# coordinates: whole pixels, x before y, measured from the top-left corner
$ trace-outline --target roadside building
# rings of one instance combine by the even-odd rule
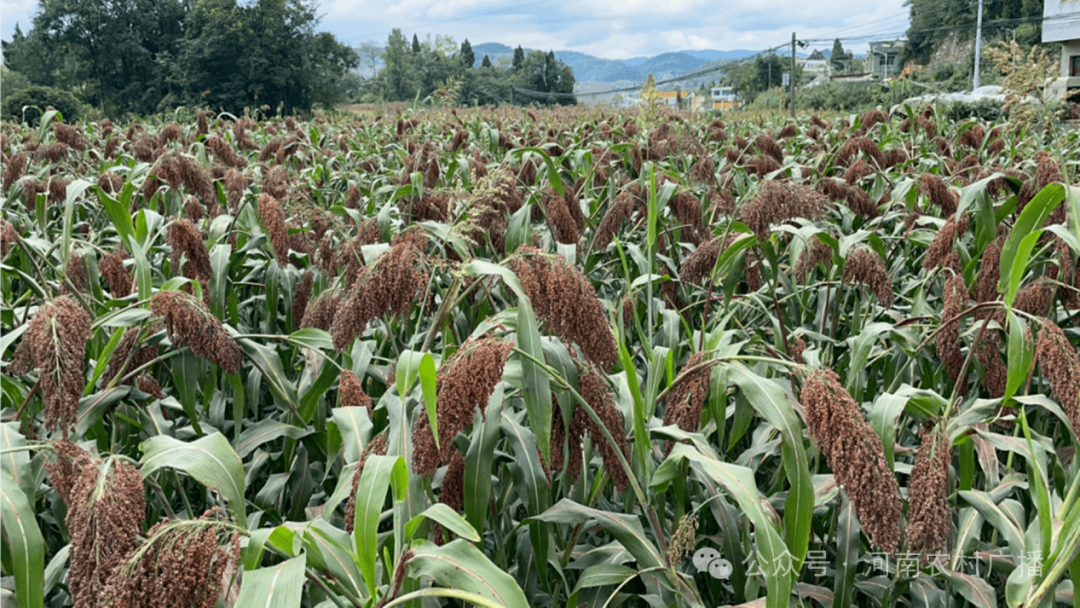
[[[711,109],[727,111],[738,109],[740,102],[739,96],[732,87],[712,87],[710,95]]]
[[[1042,43],[1060,43],[1062,47],[1059,77],[1047,86],[1045,96],[1048,100],[1060,100],[1073,93],[1073,101],[1077,100],[1076,92],[1080,90],[1080,19],[1070,18],[1069,14],[1075,14],[1080,8],[1080,4],[1075,0],[1044,0],[1044,20],[1042,30]]]
[[[867,72],[882,80],[897,77],[901,69],[900,57],[905,45],[904,41],[893,40],[895,41],[884,41],[870,42],[865,64]]]

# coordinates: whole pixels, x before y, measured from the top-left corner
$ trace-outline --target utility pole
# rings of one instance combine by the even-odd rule
[[[974,76],[973,85],[973,90],[980,87],[980,66],[981,44],[981,30],[983,10],[983,0],[978,1],[977,23],[977,27],[975,45]]]
[[[789,81],[791,89],[790,106],[790,113],[793,120],[796,115],[796,44],[796,35],[794,31],[792,34],[791,45],[790,76]]]

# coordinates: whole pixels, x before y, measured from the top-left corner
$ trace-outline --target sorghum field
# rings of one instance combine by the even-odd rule
[[[2,489],[4,595],[21,607],[83,607],[704,606],[1050,607],[1078,605],[1073,590],[1080,582],[1080,401],[1079,138],[1076,132],[1019,130],[1009,125],[949,121],[932,109],[901,107],[888,112],[788,121],[770,114],[723,120],[653,111],[618,116],[593,109],[428,111],[259,121],[203,114],[123,124],[44,122],[3,126]]]

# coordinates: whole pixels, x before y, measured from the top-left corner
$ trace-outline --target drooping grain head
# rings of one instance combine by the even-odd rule
[[[894,297],[891,281],[882,259],[876,252],[867,247],[861,247],[856,249],[849,254],[844,266],[843,279],[844,283],[858,283],[865,286],[875,293],[880,304],[886,308],[892,308]]]
[[[79,401],[85,388],[84,363],[86,344],[90,336],[90,315],[71,297],[63,296],[40,308],[31,320],[23,340],[28,342],[29,362],[41,372],[39,377],[44,404],[46,428],[50,430],[61,428],[65,437],[76,421]]]
[[[67,439],[53,441],[51,453],[43,466],[46,472],[50,483],[64,502],[70,506],[73,502],[73,491],[85,468],[92,466],[96,467],[97,461],[84,449],[75,443]]]
[[[430,274],[424,250],[426,237],[421,230],[410,230],[396,236],[389,249],[381,255],[357,277],[350,287],[346,297],[337,308],[330,330],[336,349],[341,350],[347,347],[355,338],[363,333],[369,323],[385,314],[406,315],[417,298],[417,294],[426,287]]]
[[[887,464],[881,442],[864,418],[858,405],[841,385],[835,372],[815,370],[806,379],[801,395],[806,421],[810,434],[823,454],[837,482],[848,495],[864,531],[870,539],[871,544],[891,555],[898,549],[900,537],[901,503],[898,484]]]
[[[560,256],[548,256],[530,247],[523,246],[518,251],[511,268],[519,278],[523,289],[530,299],[537,316],[547,324],[552,332],[568,343],[576,343],[590,360],[605,370],[611,370],[617,360],[615,341],[602,304],[589,280],[583,273]]]
[[[585,417],[585,430],[588,434],[594,448],[600,452],[605,472],[610,476],[617,489],[622,490],[629,484],[629,479],[621,463],[617,454],[621,453],[624,459],[629,459],[629,449],[623,416],[616,407],[609,386],[599,370],[589,362],[577,361],[579,379],[580,395],[593,409],[616,444],[612,446],[598,425],[584,411],[580,406],[575,407],[574,417],[576,420],[579,410]],[[571,435],[575,432],[575,426],[571,426]],[[580,435],[577,444],[580,446]]]
[[[940,208],[946,217],[951,216],[955,213],[960,198],[952,191],[948,187],[940,177],[934,174],[926,173],[922,173],[921,178],[920,189],[930,202]]]
[[[278,200],[269,194],[260,194],[257,205],[260,218],[271,243],[279,266],[284,267],[289,264],[290,241],[284,212]]]
[[[214,608],[218,603],[227,573],[236,571],[240,550],[240,534],[231,530],[226,523],[216,519],[217,507],[195,520],[164,521],[151,528],[144,543],[133,549],[113,571],[101,595],[101,605],[117,608],[140,608],[148,606],[180,606],[196,608]]]
[[[341,302],[340,293],[336,290],[326,290],[319,294],[306,308],[300,324],[300,328],[316,328],[328,331],[331,326],[338,307]]]
[[[1013,304],[1014,308],[1035,316],[1045,316],[1049,314],[1054,302],[1054,298],[1056,291],[1056,285],[1043,277],[1039,277],[1022,288],[1017,293]]]
[[[1048,378],[1054,397],[1058,399],[1069,418],[1075,434],[1080,435],[1080,360],[1076,346],[1071,344],[1063,330],[1056,324],[1051,321],[1044,319],[1039,322],[1035,356],[1044,377]]]
[[[696,370],[692,369],[703,361],[702,353],[698,352],[690,357],[677,378],[677,383],[669,393],[666,400],[666,406],[663,422],[665,426],[676,425],[682,430],[692,433],[698,432],[702,410],[708,396],[711,367],[706,366]],[[673,443],[668,442],[666,448],[669,453]]]
[[[980,260],[979,275],[974,288],[975,300],[981,303],[993,301],[997,299],[1000,274],[1000,257],[1002,249],[1002,239],[996,239],[986,245]]]
[[[739,218],[763,241],[768,238],[770,226],[779,224],[795,218],[803,218],[813,220],[819,219],[824,215],[826,200],[823,195],[802,184],[769,180],[763,182],[760,191],[754,200],[740,209]]]
[[[72,490],[72,500],[68,507],[66,522],[71,539],[68,582],[75,608],[95,608],[100,606],[107,581],[137,544],[137,539],[142,530],[146,507],[142,478],[137,469],[123,460],[109,459],[102,468],[92,465],[86,467]]]
[[[103,378],[105,382],[110,382],[119,375],[128,373],[152,362],[157,356],[159,349],[159,345],[149,346],[140,346],[139,342],[142,331],[140,327],[136,326],[126,330],[121,340],[115,349],[104,374]],[[136,383],[133,378],[122,383],[131,386]]]
[[[909,504],[906,543],[909,551],[927,556],[948,551],[952,532],[952,512],[948,504],[949,488],[949,467],[952,461],[951,444],[943,425],[927,420],[920,431],[921,442],[908,483],[908,496]]]
[[[503,369],[512,347],[510,343],[489,336],[474,340],[467,341],[457,353],[441,367],[437,374],[437,417],[440,446],[435,463],[447,464],[456,449],[453,445],[453,438],[472,423],[476,409],[485,414],[489,397],[502,379]],[[414,434],[414,468],[425,473],[432,472],[430,448],[434,447],[434,438],[426,414],[420,413]],[[425,453],[421,455],[421,449],[415,446],[424,446]]]
[[[966,306],[969,297],[969,293],[962,274],[954,273],[946,282],[943,292],[943,307],[941,315],[941,324],[935,339],[935,345],[939,358],[943,363],[950,380],[957,388],[958,394],[962,395],[967,393],[967,382],[959,377],[963,364],[963,355],[958,341],[959,335],[960,321],[957,317]]]
[[[697,245],[710,235],[704,222],[701,203],[698,198],[685,190],[681,190],[670,199],[667,206],[679,223],[682,240]]]
[[[238,373],[242,363],[242,351],[225,329],[221,321],[211,313],[204,302],[188,294],[177,291],[160,291],[151,297],[151,311],[162,318],[170,340],[177,347],[186,346],[197,356],[210,360],[228,373]]]
[[[204,242],[202,233],[190,219],[182,218],[170,223],[167,234],[166,242],[171,249],[170,256],[170,263],[174,274],[196,280],[209,280],[212,272],[210,263],[209,254]]]
[[[923,268],[928,270],[935,267],[949,267],[948,261],[954,253],[954,243],[968,231],[970,215],[965,212],[958,219],[954,214],[950,216],[935,236],[928,249],[923,262]]]
[[[821,264],[827,269],[832,266],[833,250],[829,245],[814,237],[809,240],[808,246],[804,247],[798,259],[794,268],[795,280],[801,284],[807,280],[807,273]]]
[[[340,375],[339,388],[339,404],[343,407],[363,407],[367,409],[370,417],[373,413],[372,399],[364,392],[361,381],[351,370],[343,370]]]
[[[308,304],[312,294],[314,275],[310,270],[303,273],[297,285],[292,304],[292,315],[294,327],[299,327],[305,316]]]
[[[977,345],[976,355],[984,370],[984,377],[983,384],[990,398],[1000,398],[1004,395],[1007,384],[1008,370],[999,353],[1000,340],[996,333],[990,333]]]

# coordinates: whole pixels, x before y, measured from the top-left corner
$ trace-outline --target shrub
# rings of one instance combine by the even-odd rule
[[[986,121],[999,121],[1007,118],[1008,113],[1003,107],[1001,102],[993,99],[983,99],[973,102],[959,101],[951,103],[940,108],[951,121],[960,121],[972,118],[976,118]]]
[[[66,122],[73,122],[83,115],[83,105],[72,93],[52,87],[33,85],[6,95],[3,101],[3,115],[12,117],[16,120],[25,120],[31,123],[35,122],[40,118],[43,111],[50,106],[60,112]]]

